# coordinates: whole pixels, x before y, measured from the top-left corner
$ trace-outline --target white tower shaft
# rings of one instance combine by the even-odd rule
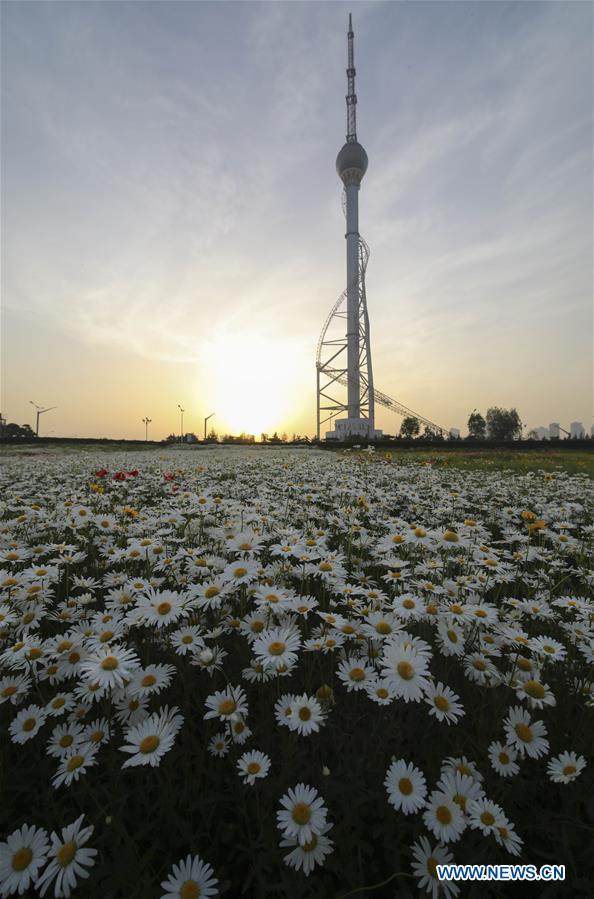
[[[346,241],[347,282],[347,358],[348,380],[348,418],[353,419],[360,419],[360,364],[359,357],[360,353],[359,338],[359,262],[358,258],[359,244],[358,217],[358,194],[359,186],[352,182],[346,185],[346,220],[347,224]]]

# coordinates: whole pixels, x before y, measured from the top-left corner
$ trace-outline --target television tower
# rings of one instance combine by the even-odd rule
[[[369,327],[365,288],[365,271],[370,250],[359,234],[358,199],[360,185],[368,166],[367,153],[357,139],[355,77],[352,18],[349,14],[347,85],[346,105],[347,109],[347,127],[346,142],[337,155],[336,170],[344,185],[343,207],[346,217],[346,289],[335,304],[326,322],[318,345],[317,362],[317,427],[319,440],[321,425],[332,420],[333,416],[346,412],[346,418],[334,419],[334,431],[325,433],[326,439],[347,439],[351,437],[377,438],[382,434],[374,428],[374,396]],[[333,338],[328,332],[331,324],[338,324],[346,319],[346,335]],[[335,389],[338,383],[347,387],[346,403],[338,401],[327,392]]]

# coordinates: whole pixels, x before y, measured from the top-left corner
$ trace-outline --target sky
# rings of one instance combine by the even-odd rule
[[[335,158],[346,137],[346,34],[349,11],[354,15],[358,137],[370,159],[359,197],[360,231],[372,250],[366,278],[375,386],[433,422],[465,432],[470,411],[515,406],[527,427],[579,420],[590,430],[593,402],[593,211],[592,206],[593,8],[582,2],[17,2],[2,3],[2,199],[1,413],[10,421],[35,424],[35,404],[58,407],[41,417],[40,435],[144,438],[147,415],[150,438],[181,432],[180,404],[185,410],[184,429],[201,435],[206,414],[218,433],[315,433],[315,352],[320,329],[346,282],[344,224]],[[375,426],[397,434],[402,419],[378,406]]]

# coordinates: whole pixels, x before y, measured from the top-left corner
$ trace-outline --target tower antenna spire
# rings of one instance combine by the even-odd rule
[[[354,65],[354,34],[352,28],[352,14],[349,14],[348,47],[348,59],[347,78],[348,92],[346,97],[347,113],[347,132],[346,139],[347,143],[357,142],[356,129],[356,107],[357,99],[355,91],[355,77],[356,71]]]

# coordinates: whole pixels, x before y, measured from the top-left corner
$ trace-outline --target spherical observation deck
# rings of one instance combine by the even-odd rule
[[[336,169],[339,176],[344,183],[352,181],[359,184],[363,177],[368,167],[368,157],[366,152],[362,145],[356,141],[345,143],[339,152],[336,161]]]

